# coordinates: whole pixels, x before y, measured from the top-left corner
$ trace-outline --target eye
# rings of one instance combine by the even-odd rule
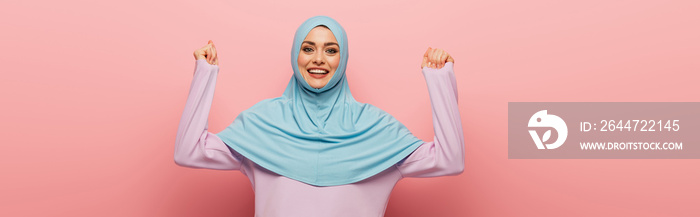
[[[306,48],[302,48],[302,51],[307,52],[313,52],[313,49],[309,47],[304,47]]]
[[[334,48],[329,48],[331,49],[327,49],[326,52],[330,54],[335,54],[339,51],[338,50]]]

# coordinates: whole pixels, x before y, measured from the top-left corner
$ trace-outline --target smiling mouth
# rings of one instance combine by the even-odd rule
[[[310,69],[306,71],[309,72],[311,74],[328,74],[329,72],[329,71],[321,69]]]

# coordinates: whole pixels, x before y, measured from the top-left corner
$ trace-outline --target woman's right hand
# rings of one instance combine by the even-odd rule
[[[218,65],[218,56],[213,41],[209,40],[207,45],[197,50],[195,50],[193,54],[196,60],[205,59],[206,59],[207,63],[211,64],[212,65]]]
[[[436,49],[429,47],[425,53],[423,59],[422,63],[421,68],[428,67],[437,69],[441,69],[447,62],[451,62],[454,63],[454,58],[445,51],[441,49]]]

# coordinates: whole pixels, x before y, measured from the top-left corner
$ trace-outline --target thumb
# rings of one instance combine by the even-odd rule
[[[421,68],[423,68],[427,66],[428,66],[428,57],[429,53],[433,50],[431,49],[433,48],[429,47],[428,48],[424,54],[423,59],[421,66]]]

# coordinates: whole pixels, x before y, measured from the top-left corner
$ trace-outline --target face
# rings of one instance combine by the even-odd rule
[[[323,88],[330,80],[333,76],[340,62],[340,52],[338,43],[332,32],[327,28],[319,25],[310,31],[302,43],[298,58],[298,67],[300,72],[307,83],[312,87],[318,89]]]

